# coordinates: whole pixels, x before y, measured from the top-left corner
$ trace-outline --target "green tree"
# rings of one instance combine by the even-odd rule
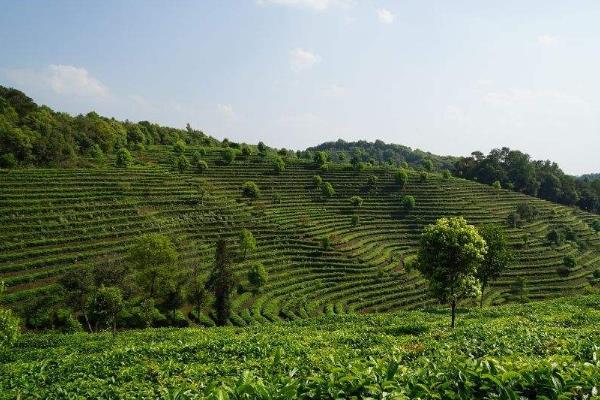
[[[268,274],[263,264],[261,263],[255,263],[249,268],[247,276],[248,280],[255,288],[259,289],[266,284],[268,278]]]
[[[200,173],[202,173],[208,170],[208,165],[205,160],[200,160],[194,165],[196,166],[196,170]]]
[[[359,226],[360,224],[360,220],[359,215],[352,215],[351,222],[352,226],[355,227]]]
[[[252,181],[249,181],[245,182],[242,188],[242,192],[243,196],[247,198],[254,199],[258,198],[260,195],[260,190],[258,186]]]
[[[225,165],[230,165],[235,159],[236,153],[234,149],[230,148],[226,148],[226,149],[222,151],[222,160]]]
[[[331,240],[329,236],[325,236],[321,238],[321,246],[323,250],[327,250],[330,249],[331,245]]]
[[[259,154],[261,157],[265,157],[267,153],[268,147],[261,141],[260,140],[257,146],[257,147]]]
[[[279,174],[285,170],[285,163],[281,157],[281,156],[277,155],[279,156],[274,157],[272,161],[273,171],[277,174]]]
[[[319,151],[315,153],[314,158],[314,162],[316,167],[319,168],[323,168],[323,166],[327,164],[329,157],[327,153],[323,151]]]
[[[416,201],[414,197],[410,195],[406,195],[402,197],[402,204],[403,208],[407,211],[410,211],[414,209],[416,204]]]
[[[476,296],[480,285],[476,277],[478,268],[485,256],[487,249],[485,241],[479,234],[474,226],[470,225],[461,217],[441,218],[433,225],[427,226],[421,236],[416,267],[429,282],[429,287],[432,293],[440,302],[449,303],[451,307],[451,327],[454,328],[455,323],[456,305],[463,298]]]
[[[369,176],[367,179],[367,186],[369,190],[373,190],[376,189],[378,181],[378,177],[375,175],[369,175]]]
[[[117,167],[124,168],[126,168],[130,166],[133,160],[133,158],[130,153],[126,148],[122,148],[117,151],[116,155],[116,159],[115,163]]]
[[[408,181],[408,175],[406,171],[404,170],[400,170],[399,172],[398,170],[394,176],[395,181],[398,186],[400,190],[404,189]]]
[[[117,316],[123,308],[123,298],[121,290],[116,287],[106,287],[102,286],[90,296],[86,305],[87,312],[93,322],[96,333],[100,327],[112,327],[113,334],[116,334],[117,324]]]
[[[242,253],[242,257],[245,259],[248,253],[253,252],[256,248],[256,241],[251,231],[245,228],[240,231],[239,240],[239,248]]]
[[[182,155],[185,151],[186,149],[186,145],[184,141],[180,140],[178,140],[173,147],[173,152],[178,155]]]
[[[190,167],[190,163],[185,155],[181,155],[177,157],[176,162],[176,166],[179,172],[182,173],[184,172]]]
[[[139,275],[142,286],[145,290],[148,297],[153,298],[157,292],[157,285],[164,284],[173,273],[173,267],[178,258],[178,253],[170,239],[167,236],[159,234],[148,234],[139,238],[129,252],[127,258]]]
[[[332,198],[335,194],[335,191],[331,183],[327,182],[323,182],[321,186],[321,190],[322,196],[326,199]]]
[[[215,259],[215,263],[213,269],[210,274],[205,287],[213,292],[215,297],[215,301],[216,321],[218,326],[224,326],[230,318],[231,312],[231,301],[230,296],[237,283],[235,276],[231,270],[230,261],[230,257],[226,241],[221,239],[217,242]]]
[[[9,169],[15,168],[17,164],[17,161],[15,157],[12,153],[8,153],[6,154],[2,154],[0,157],[0,168]]]
[[[419,179],[421,183],[425,183],[427,180],[428,176],[426,172],[422,171],[419,175]]]
[[[363,203],[363,199],[359,196],[352,196],[350,199],[350,203],[353,208],[356,209],[360,208],[361,207]]]
[[[250,149],[247,145],[243,145],[241,149],[241,155],[246,159],[252,155],[250,154],[252,154]]]
[[[498,192],[502,187],[501,183],[499,182],[501,181],[496,180],[492,185],[494,189]]]
[[[484,292],[490,282],[498,278],[502,272],[506,269],[513,260],[514,256],[509,246],[506,234],[500,225],[486,225],[478,231],[487,244],[487,251],[482,262],[477,271],[476,275],[481,284],[481,289],[480,308],[483,303]]]
[[[433,162],[429,159],[425,159],[423,160],[422,161],[422,165],[425,170],[429,172],[432,172],[434,168]]]
[[[186,298],[189,303],[195,308],[196,312],[196,317],[199,318],[201,313],[201,310],[206,298],[206,293],[205,284],[202,280],[198,274],[194,274],[190,280],[187,290],[186,294]]]
[[[323,180],[321,176],[319,175],[314,175],[312,179],[313,185],[316,188],[320,188],[322,184]]]
[[[93,275],[90,267],[85,266],[67,271],[59,280],[59,284],[64,288],[65,294],[64,302],[76,312],[80,312],[84,318],[87,328],[90,332],[94,332],[87,312],[86,306],[89,298],[96,288]]]
[[[563,259],[563,265],[570,270],[574,269],[577,265],[577,262],[575,257],[571,255],[565,255]]]
[[[442,172],[442,177],[444,181],[448,181],[451,177],[451,174],[449,170],[445,169]]]
[[[19,335],[20,327],[20,321],[10,310],[0,309],[0,348],[4,349],[8,348],[14,344],[17,339]],[[3,281],[0,281],[0,296],[5,290],[5,285]]]

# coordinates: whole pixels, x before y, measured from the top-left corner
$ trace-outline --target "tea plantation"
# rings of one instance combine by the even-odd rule
[[[0,350],[0,398],[44,399],[68,399],[150,398],[173,399],[207,398],[222,399],[356,398],[427,399],[521,399],[589,399],[597,396],[600,386],[600,298],[597,294],[525,304],[461,310],[457,329],[448,329],[446,318],[439,317],[447,310],[404,311],[370,315],[322,316],[318,318],[245,327],[154,329],[118,333],[114,338],[110,333],[94,334],[24,334],[13,350]]]
[[[422,308],[434,304],[419,273],[406,270],[404,260],[414,253],[423,227],[445,216],[464,216],[470,224],[498,223],[505,226],[517,258],[485,294],[484,304],[500,304],[515,299],[514,286],[519,283],[529,299],[541,299],[588,290],[600,282],[600,234],[592,228],[598,216],[509,191],[441,174],[408,170],[408,182],[402,190],[394,180],[395,168],[379,166],[357,171],[334,163],[321,171],[310,160],[288,159],[282,172],[274,173],[272,161],[259,155],[239,156],[229,164],[222,161],[224,148],[209,148],[204,158],[208,168],[201,172],[189,166],[181,172],[171,167],[172,146],[150,146],[136,153],[137,164],[128,168],[115,168],[111,159],[103,167],[74,169],[24,169],[2,170],[0,176],[0,278],[9,288],[1,302],[17,311],[25,304],[58,291],[57,279],[68,270],[124,259],[134,240],[144,233],[159,232],[173,239],[180,257],[179,268],[198,266],[203,274],[208,274],[214,259],[214,243],[218,237],[230,238],[236,252],[237,238],[242,227],[252,231],[258,248],[233,268],[243,278],[253,261],[263,262],[270,277],[261,291],[239,289],[233,298],[231,324],[241,326],[270,321],[295,320],[312,316]],[[507,217],[525,202],[537,211],[533,218],[508,226]],[[242,197],[242,187],[247,180],[256,183],[261,194],[253,200]],[[313,181],[317,174],[335,190],[328,199]],[[213,325],[214,317],[207,306],[199,320],[203,325]],[[415,207],[407,210],[402,201],[407,194],[415,199]],[[575,264],[564,270],[564,256],[572,256]],[[189,160],[198,148],[189,145],[184,151]],[[361,206],[351,203],[352,195],[363,198]],[[561,240],[549,241],[549,232],[557,232]]]

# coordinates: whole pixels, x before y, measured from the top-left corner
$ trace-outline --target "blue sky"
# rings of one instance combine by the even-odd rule
[[[27,91],[37,102],[75,114],[95,110],[104,115],[133,120],[148,120],[183,128],[187,122],[219,138],[255,143],[261,140],[273,146],[298,149],[329,140],[380,139],[442,154],[464,155],[476,150],[489,151],[492,147],[508,146],[526,151],[536,158],[556,160],[567,173],[600,172],[600,1],[429,1],[325,0],[115,1],[87,2],[65,1],[40,2],[0,0],[0,83]]]

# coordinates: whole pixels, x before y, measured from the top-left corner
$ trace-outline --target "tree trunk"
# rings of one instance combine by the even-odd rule
[[[84,312],[83,315],[90,333],[93,333],[93,329],[89,320],[87,313]]]
[[[454,329],[455,325],[455,321],[456,305],[456,301],[457,300],[453,299],[451,305],[451,328]]]

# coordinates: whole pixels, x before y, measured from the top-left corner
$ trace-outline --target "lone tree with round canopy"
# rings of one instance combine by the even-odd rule
[[[415,267],[429,282],[429,287],[433,295],[442,303],[451,304],[451,328],[455,327],[456,304],[463,298],[478,296],[480,284],[476,276],[479,265],[483,262],[487,249],[487,245],[474,226],[468,224],[464,218],[460,217],[442,218],[433,225],[427,226],[421,236],[419,249]]]

